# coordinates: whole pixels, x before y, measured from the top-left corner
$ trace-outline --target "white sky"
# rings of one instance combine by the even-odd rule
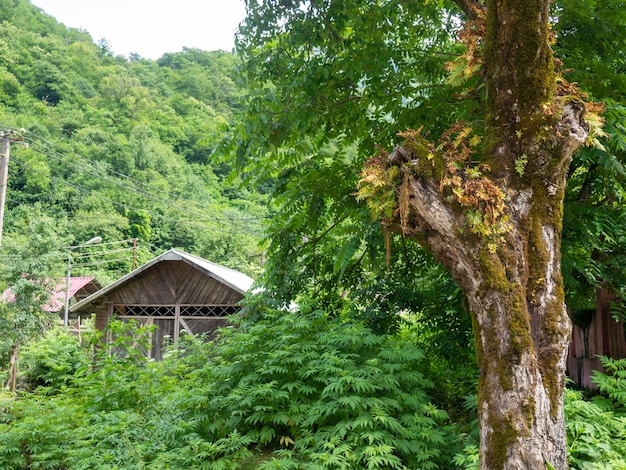
[[[180,52],[183,47],[196,48],[209,51],[220,50],[232,51],[235,31],[238,25],[244,18],[245,12],[243,0],[31,0],[32,3],[66,26],[86,30],[96,43],[103,38],[107,40],[113,53],[128,57],[129,53],[136,53],[146,59],[157,59],[167,52]]]

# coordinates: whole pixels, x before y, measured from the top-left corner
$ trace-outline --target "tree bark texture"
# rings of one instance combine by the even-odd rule
[[[483,142],[480,159],[486,169],[477,176],[461,170],[452,157],[419,136],[412,136],[377,164],[384,175],[397,166],[395,188],[397,209],[388,223],[390,228],[418,241],[448,268],[463,290],[472,315],[480,371],[478,401],[481,444],[480,467],[484,470],[546,469],[546,462],[559,470],[567,469],[566,439],[563,410],[566,359],[571,328],[564,301],[564,289],[560,266],[561,225],[567,172],[572,156],[587,139],[587,131],[584,120],[585,104],[576,99],[558,96],[552,54],[549,44],[548,0],[488,0],[485,7],[477,3],[472,8],[472,17],[483,17],[486,25],[483,49],[483,58],[487,93]],[[472,230],[468,213],[479,212],[483,225],[500,228],[490,231]],[[458,181],[452,192],[441,182],[446,179]],[[493,209],[496,198],[502,203],[501,213]],[[467,169],[476,162],[463,161]],[[472,3],[464,0],[463,9]]]

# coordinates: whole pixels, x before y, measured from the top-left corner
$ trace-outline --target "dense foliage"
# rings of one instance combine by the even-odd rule
[[[607,373],[595,372],[593,380],[598,386],[602,394],[594,397],[588,401],[583,399],[582,392],[569,391],[566,396],[566,410],[568,418],[567,427],[568,439],[570,446],[570,461],[573,468],[590,469],[614,468],[619,469],[626,468],[626,393],[626,359],[615,360],[602,356],[601,361]]]
[[[465,290],[473,311],[483,383],[481,393],[484,468],[537,467],[539,462],[552,458],[559,469],[566,465],[561,400],[564,371],[550,368],[564,365],[569,334],[562,290],[564,280],[569,307],[576,313],[593,311],[595,289],[602,285],[623,297],[624,212],[622,128],[626,109],[623,105],[623,13],[611,18],[611,7],[622,10],[621,2],[605,4],[562,0],[553,4],[548,26],[548,1],[531,3],[466,1],[408,2],[345,0],[320,2],[252,0],[246,2],[248,15],[239,32],[238,47],[248,90],[240,123],[231,127],[230,156],[250,180],[278,180],[272,195],[285,204],[272,221],[269,265],[264,279],[286,301],[311,294],[329,304],[371,314],[384,332],[393,329],[397,311],[432,312],[431,299],[424,299],[417,284],[425,271],[419,249],[390,234],[392,230],[425,245],[452,271]],[[551,128],[568,99],[580,105],[587,100],[607,101],[606,128],[590,106],[584,124],[590,130],[589,146],[577,154],[568,175],[571,153],[581,145],[547,149],[548,143],[576,134]],[[519,380],[515,373],[505,377],[517,365],[529,375],[547,375],[542,379]],[[359,197],[372,203],[373,223],[355,199]],[[449,322],[460,325],[461,309],[448,309]],[[564,274],[544,264],[562,256]],[[567,192],[564,223],[561,204],[547,207]],[[501,233],[480,214],[502,220]],[[378,301],[373,309],[361,302],[363,293]],[[545,384],[545,394],[514,389],[527,385],[534,390]],[[535,417],[515,415],[528,407]],[[361,173],[361,191],[355,195],[354,186]],[[540,424],[549,415],[559,423]],[[480,251],[485,238],[490,238],[487,251]],[[550,42],[561,59],[553,60]],[[583,94],[566,80],[577,81]],[[550,406],[539,403],[549,394]],[[553,192],[541,199],[548,185]],[[546,35],[531,40],[538,30]],[[557,88],[562,97],[552,102]],[[549,442],[548,451],[537,445]],[[546,234],[559,234],[551,242]],[[604,31],[593,38],[596,27]]]
[[[394,145],[399,128],[425,127],[439,135],[456,120],[473,118],[481,92],[466,84],[470,99],[457,102],[455,83],[446,79],[446,63],[458,55],[456,7],[434,8],[432,1],[418,5],[421,21],[416,25],[402,2],[332,1],[299,16],[286,31],[287,2],[253,2],[238,39],[246,95],[235,81],[236,56],[188,49],[153,60],[112,56],[105,43],[95,45],[87,33],[62,26],[24,0],[0,0],[0,127],[25,130],[24,142],[12,144],[7,212],[1,251],[0,287],[13,286],[19,302],[0,306],[0,366],[7,364],[13,346],[23,340],[21,394],[0,399],[0,468],[43,468],[380,469],[401,468],[477,469],[478,453],[474,394],[477,377],[470,323],[459,288],[425,250],[392,234],[372,218],[354,194],[363,160],[377,152],[375,144]],[[81,342],[63,331],[52,329],[39,341],[26,341],[47,331],[55,320],[41,308],[50,279],[62,275],[69,246],[98,235],[122,248],[86,248],[75,255],[74,274],[96,274],[105,283],[129,271],[132,239],[138,239],[137,262],[145,261],[164,248],[177,247],[254,275],[260,273],[260,240],[270,198],[273,206],[265,241],[268,253],[262,298],[220,336],[219,342],[204,345],[189,338],[184,347],[158,363],[145,360],[141,353],[147,331],[112,322],[115,344],[109,349],[100,348],[98,334]],[[624,298],[625,212],[623,180],[626,151],[623,10],[617,4],[561,0],[555,4],[556,49],[563,61],[566,76],[607,104],[605,132],[598,145],[578,153],[573,164],[565,209],[563,268],[571,310],[590,312],[595,286],[605,285]],[[577,390],[565,393],[570,462],[574,469],[626,468],[624,362],[604,360],[608,373],[595,375],[602,394],[590,400]],[[454,101],[454,113],[433,113]]]
[[[434,384],[428,379],[425,356],[410,334],[388,337],[377,335],[359,323],[334,320],[321,311],[307,308],[285,312],[252,305],[234,327],[224,330],[218,343],[206,345],[189,340],[186,351],[171,352],[162,362],[145,361],[140,352],[146,329],[112,322],[115,342],[110,349],[96,348],[98,337],[81,348],[76,338],[63,331],[53,331],[28,349],[29,367],[25,375],[31,387],[39,387],[12,404],[3,404],[0,428],[0,466],[14,468],[286,468],[372,469],[445,468],[466,439],[449,420],[447,413],[433,404],[428,394]]]
[[[241,186],[223,184],[230,165],[211,162],[210,155],[223,134],[222,128],[237,110],[243,93],[234,83],[235,56],[223,51],[209,52],[191,49],[166,54],[157,61],[113,56],[104,44],[95,45],[88,33],[63,26],[25,0],[0,1],[0,130],[11,139],[8,186],[0,252],[0,292],[11,286],[17,302],[0,307],[0,370],[5,369],[11,355],[18,351],[20,341],[44,331],[55,320],[42,308],[56,280],[64,279],[69,246],[81,244],[95,236],[102,237],[102,244],[72,251],[72,276],[91,275],[106,285],[165,250],[176,247],[254,275],[260,271],[261,250],[260,241],[267,205],[265,196]],[[6,383],[5,373],[0,371],[0,381]]]
[[[429,110],[441,108],[449,99],[444,64],[455,50],[454,37],[456,21],[450,13],[415,2],[408,10],[401,3],[349,1],[297,7],[296,3],[248,2],[248,17],[240,29],[237,46],[243,59],[242,76],[250,94],[245,97],[243,111],[238,122],[230,127],[230,146],[221,149],[249,181],[262,185],[268,180],[276,180],[272,193],[280,208],[270,224],[267,282],[277,287],[277,296],[294,298],[304,290],[333,304],[348,296],[371,296],[383,291],[389,302],[379,304],[376,322],[393,322],[394,309],[410,299],[414,312],[423,306],[414,282],[423,263],[411,261],[418,250],[397,238],[384,235],[378,221],[373,221],[364,205],[356,201],[354,194],[364,160],[376,153],[376,145],[392,145],[399,129],[420,127],[426,119],[431,127],[443,130],[459,116],[452,114],[432,114]],[[394,280],[384,276],[388,266]],[[380,26],[394,24],[393,29]]]
[[[476,421],[456,425],[433,401],[433,376],[423,351],[414,345],[416,330],[404,328],[398,335],[382,337],[359,323],[334,320],[321,311],[305,308],[288,312],[255,306],[223,332],[220,342],[205,344],[188,337],[181,350],[168,353],[162,362],[145,361],[141,352],[147,337],[146,328],[135,324],[111,323],[114,342],[109,350],[98,347],[99,333],[85,339],[84,344],[64,330],[53,330],[23,351],[28,361],[25,386],[32,389],[16,401],[0,399],[0,466],[7,468],[86,468],[328,469],[454,468],[469,470],[478,469]],[[571,469],[626,468],[626,360],[602,359],[608,373],[595,373],[601,393],[588,400],[580,391],[567,390],[565,401]],[[465,405],[467,417],[474,415],[476,403],[470,395]]]
[[[438,312],[439,299],[422,295],[429,286],[445,282],[451,295],[455,289],[440,270],[432,284],[425,280],[427,254],[371,220],[362,203],[355,201],[355,189],[363,162],[378,151],[377,145],[393,147],[399,130],[423,128],[437,137],[457,121],[473,126],[480,110],[482,92],[470,77],[451,80],[445,69],[455,71],[452,60],[460,50],[455,38],[459,25],[453,4],[442,9],[428,3],[407,9],[397,3],[349,1],[296,9],[292,3],[277,6],[272,2],[249,2],[249,15],[238,36],[239,53],[243,58],[242,75],[251,93],[243,98],[243,112],[230,128],[230,141],[219,151],[240,170],[243,178],[265,188],[271,180],[271,194],[279,208],[269,223],[267,267],[263,282],[273,287],[271,294],[286,302],[304,292],[339,308],[355,299],[376,329],[392,328],[399,310]],[[563,223],[563,271],[569,308],[578,316],[587,314],[595,306],[595,289],[602,284],[624,299],[624,175],[626,110],[625,106],[622,9],[612,5],[563,0],[554,4],[556,41],[554,49],[563,62],[563,75],[607,104],[604,130],[595,147],[587,147],[577,154],[571,167]],[[449,322],[469,324],[459,308],[449,310]],[[359,301],[374,296],[385,300],[363,307]],[[596,22],[600,22],[602,34],[591,33]],[[418,27],[406,24],[418,20]]]
[[[556,3],[555,10],[558,14],[556,52],[563,62],[564,74],[570,81],[577,82],[593,98],[606,104],[604,128],[607,137],[599,147],[588,147],[575,155],[570,171],[565,207],[563,237],[563,271],[568,292],[568,302],[571,309],[580,313],[593,307],[595,288],[601,284],[614,292],[622,299],[626,298],[624,271],[626,236],[624,224],[626,192],[624,185],[626,154],[626,80],[626,59],[624,55],[626,40],[622,27],[625,13],[619,2],[581,2],[577,0],[563,0]]]

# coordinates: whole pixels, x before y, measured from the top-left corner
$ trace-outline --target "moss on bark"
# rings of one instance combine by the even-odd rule
[[[445,174],[445,163],[440,153],[431,148],[431,143],[418,134],[413,134],[406,138],[402,145],[406,149],[416,158],[407,164],[414,174],[419,177],[426,178],[432,177],[437,181],[441,181]]]
[[[507,454],[509,446],[519,438],[519,433],[515,425],[515,417],[511,416],[498,419],[491,417],[492,429],[491,444],[488,449],[485,458],[487,464],[487,468],[492,469],[504,469],[507,459]]]
[[[553,54],[549,46],[548,2],[544,0],[488,0],[487,5],[487,22],[484,59],[487,83],[486,130],[486,159],[499,174],[510,174],[515,168],[515,163],[524,153],[524,146],[520,144],[522,139],[534,140],[544,120],[543,105],[549,103],[556,89]]]

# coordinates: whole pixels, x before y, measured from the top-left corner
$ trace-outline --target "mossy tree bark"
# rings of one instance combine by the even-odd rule
[[[441,182],[447,175],[441,169],[450,164],[450,155],[436,154],[435,147],[413,135],[385,159],[382,168],[388,174],[392,166],[400,167],[401,181],[397,183],[398,210],[389,227],[426,246],[451,272],[464,291],[472,314],[480,369],[478,401],[481,436],[481,469],[486,470],[545,469],[547,463],[560,470],[567,469],[566,440],[562,403],[567,352],[571,325],[566,311],[560,261],[562,207],[568,167],[572,156],[587,139],[587,131],[583,117],[585,105],[576,99],[559,96],[549,41],[548,0],[488,0],[486,6],[465,1],[459,2],[469,15],[486,21],[483,51],[483,59],[487,91],[484,138],[481,161],[487,169],[478,178],[458,170],[456,192],[452,195]],[[483,222],[501,228],[483,233],[471,229],[466,201],[472,198],[481,200],[471,209],[482,212]],[[503,210],[497,217],[486,217],[491,203],[484,191],[491,191],[492,197],[501,199]],[[466,193],[473,187],[482,187],[471,195]]]

